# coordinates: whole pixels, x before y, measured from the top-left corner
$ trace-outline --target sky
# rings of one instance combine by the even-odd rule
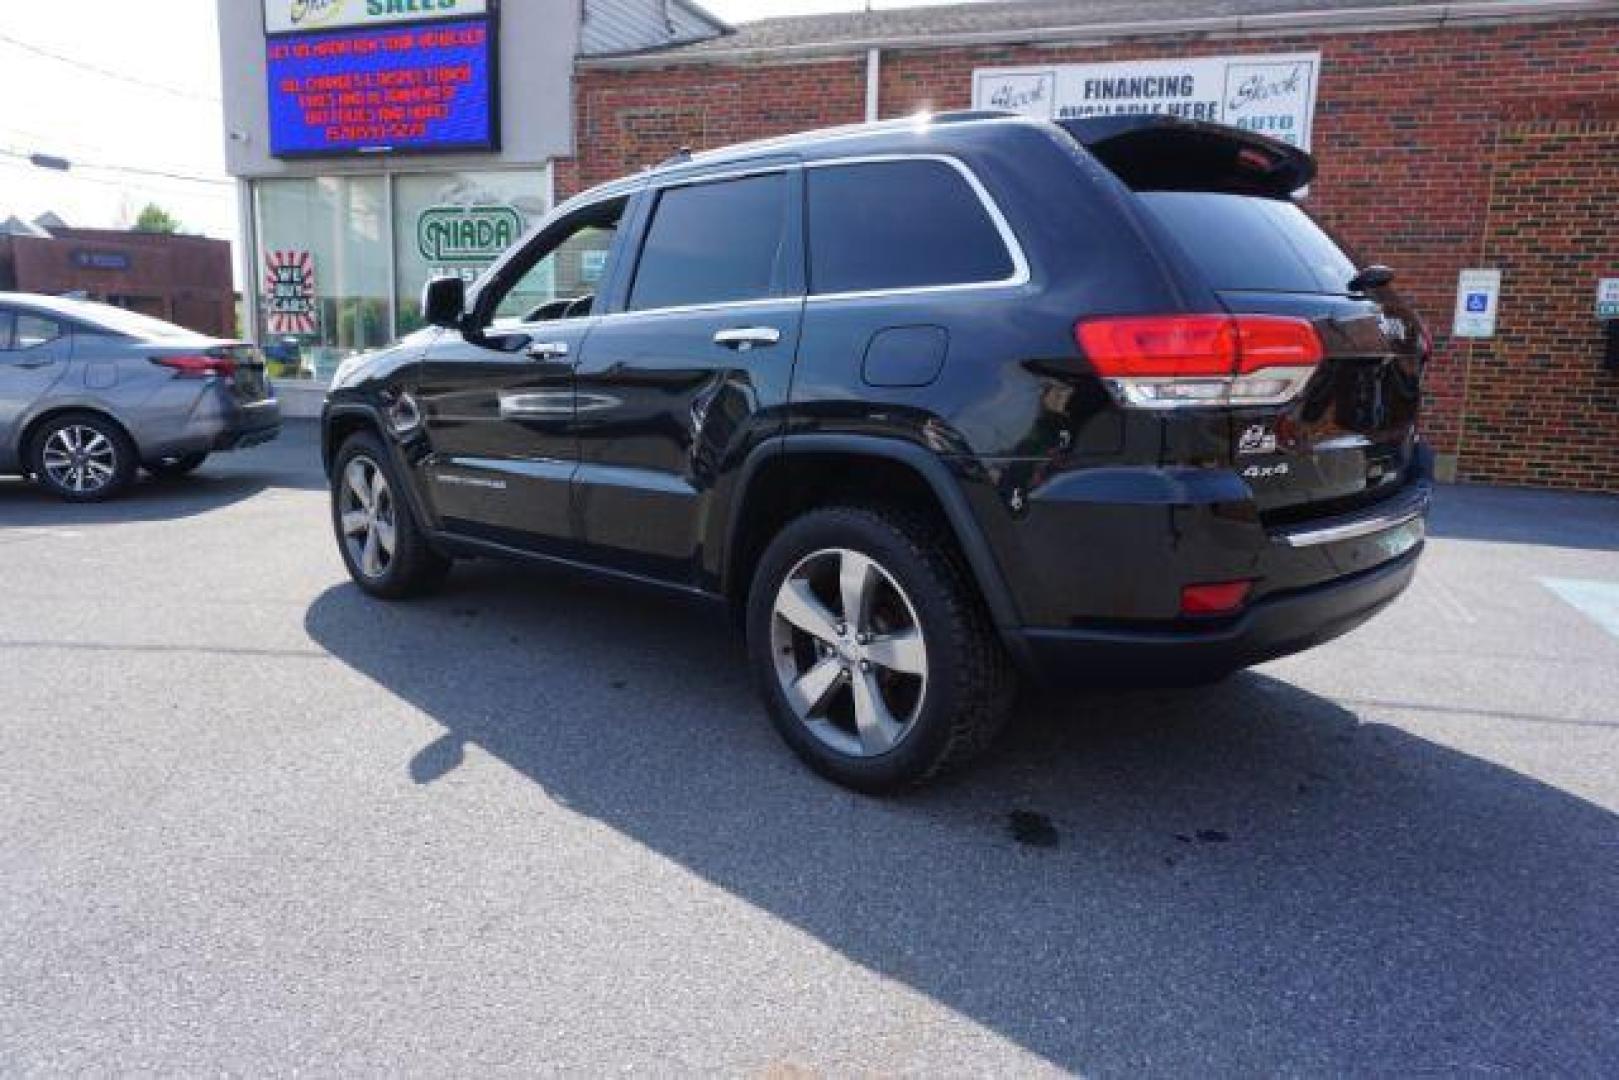
[[[185,230],[226,239],[236,238],[237,207],[235,190],[224,170],[215,0],[47,0],[0,0],[0,169],[0,220],[13,215],[29,219],[51,210],[72,226],[126,228],[147,202],[156,202],[176,216]],[[698,0],[716,15],[731,23],[791,15],[863,8],[864,0]],[[66,173],[38,169],[23,159],[38,152],[69,159],[75,166]],[[926,0],[873,0],[876,9],[913,6]],[[199,178],[191,180],[116,171],[105,166]]]

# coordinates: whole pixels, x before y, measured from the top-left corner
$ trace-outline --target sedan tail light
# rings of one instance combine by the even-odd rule
[[[233,377],[236,371],[236,361],[229,356],[217,356],[206,354],[191,354],[187,355],[158,356],[150,357],[152,363],[174,370],[179,378],[205,378],[216,376],[227,378]]]
[[[1084,319],[1075,326],[1075,337],[1083,353],[1122,405],[1153,408],[1278,404],[1293,399],[1302,389],[1325,354],[1316,329],[1305,319],[1257,315],[1177,315]]]

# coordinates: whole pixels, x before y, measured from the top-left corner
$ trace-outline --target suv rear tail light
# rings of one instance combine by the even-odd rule
[[[1241,608],[1246,602],[1254,584],[1252,580],[1244,579],[1234,581],[1183,586],[1181,597],[1181,614],[1186,615],[1202,616],[1230,614]]]
[[[206,378],[212,376],[230,378],[234,376],[236,369],[236,361],[227,356],[197,355],[158,356],[150,357],[152,363],[174,370],[179,378]]]
[[[1309,321],[1288,317],[1253,315],[1178,315],[1174,316],[1110,317],[1083,320],[1075,326],[1075,337],[1083,353],[1122,405],[1146,408],[1280,404],[1298,395],[1324,356],[1321,340]]]

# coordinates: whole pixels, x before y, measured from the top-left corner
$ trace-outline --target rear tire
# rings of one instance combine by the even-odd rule
[[[75,502],[93,502],[109,499],[125,491],[133,481],[136,469],[136,448],[120,425],[103,415],[87,412],[71,412],[51,418],[34,433],[29,446],[28,463],[31,473],[44,488],[64,500]]]
[[[159,459],[146,463],[145,467],[149,473],[156,477],[170,478],[184,476],[194,471],[204,463],[209,455],[205,452],[198,452]]]
[[[385,447],[375,435],[363,431],[348,438],[339,449],[332,472],[330,504],[335,537],[346,566],[356,585],[371,595],[392,600],[427,594],[441,585],[451,569],[451,559],[432,549],[414,515]]]
[[[773,723],[784,740],[816,773],[861,792],[882,793],[920,784],[962,765],[986,749],[1005,724],[1017,689],[1014,673],[969,575],[938,527],[921,517],[896,508],[840,506],[810,511],[787,525],[767,547],[756,570],[748,598],[747,634],[750,662]]]

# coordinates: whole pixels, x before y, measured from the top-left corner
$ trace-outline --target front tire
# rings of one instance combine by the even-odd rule
[[[432,549],[414,516],[382,442],[370,433],[359,433],[344,442],[335,460],[331,483],[331,511],[335,536],[347,569],[357,585],[371,595],[387,599],[399,599],[428,593],[442,584],[451,567],[451,560]]]
[[[831,507],[810,512],[787,525],[762,554],[748,597],[747,632],[750,662],[775,727],[787,743],[814,771],[851,789],[878,794],[919,784],[967,762],[987,748],[1007,720],[1016,688],[1011,667],[967,572],[939,529],[920,517],[893,508]]]
[[[50,419],[33,435],[29,451],[29,468],[38,482],[50,492],[67,501],[92,502],[109,499],[125,491],[133,481],[136,468],[136,451],[133,443],[120,425],[96,413],[77,412],[64,414]]]

